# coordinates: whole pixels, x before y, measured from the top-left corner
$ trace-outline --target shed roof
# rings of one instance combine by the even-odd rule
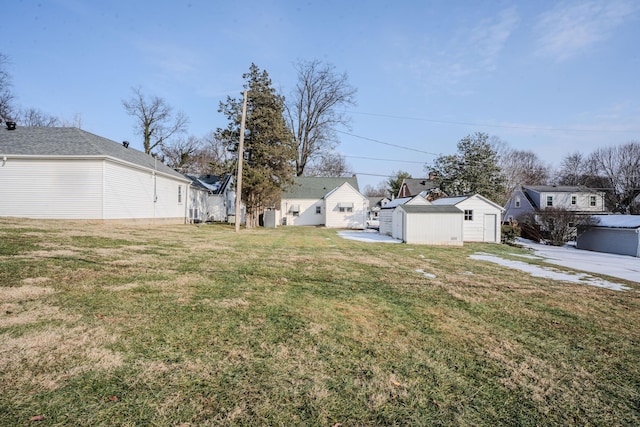
[[[293,185],[283,192],[282,199],[321,199],[328,193],[346,182],[359,192],[357,177],[295,177]]]
[[[504,208],[484,197],[479,194],[470,195],[447,197],[441,198],[433,200],[431,203],[435,205],[456,205],[466,200],[473,198],[479,199],[503,212]]]
[[[135,149],[126,147],[122,144],[74,127],[18,127],[14,130],[9,130],[5,128],[0,128],[0,156],[29,156],[45,158],[66,157],[109,157],[186,180],[184,176],[149,155]]]
[[[461,214],[464,212],[456,207],[452,205],[410,205],[404,204],[400,206],[405,212],[410,213],[426,213],[439,214],[452,213]]]
[[[596,227],[619,228],[632,228],[630,229],[640,228],[640,215],[592,215],[593,218],[600,221],[595,225]]]

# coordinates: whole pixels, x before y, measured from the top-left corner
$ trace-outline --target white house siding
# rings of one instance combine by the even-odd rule
[[[209,202],[210,196],[208,191],[198,188],[190,187],[189,190],[188,218],[189,222],[202,222],[206,221],[209,210]]]
[[[322,199],[283,199],[281,203],[281,212],[282,218],[286,218],[286,220],[281,219],[282,224],[286,221],[286,225],[307,226],[325,225],[325,219],[324,215],[325,211],[324,204]],[[321,210],[320,214],[316,214],[316,206],[320,206]],[[297,209],[297,214],[293,211]]]
[[[450,246],[463,246],[463,236],[462,215],[456,214],[406,213],[404,216],[403,226],[404,230],[402,239],[409,244],[443,245]],[[401,211],[402,207],[397,210]]]
[[[105,187],[104,191],[105,195],[104,219],[131,219],[154,218],[154,176],[152,172],[134,168],[110,162],[105,162],[105,168],[104,175]]]
[[[325,226],[329,228],[337,228],[364,229],[366,225],[366,217],[368,210],[368,199],[348,184],[345,183],[326,196],[324,200],[325,216]],[[340,212],[340,204],[352,204],[352,212]]]
[[[102,172],[102,160],[71,159],[49,160],[10,157],[5,161],[0,160],[0,216],[9,216],[44,219],[100,219],[102,215],[103,187]]]
[[[551,207],[586,212],[602,212],[606,210],[604,204],[604,199],[601,194],[584,192],[563,192],[545,191],[539,192],[529,189],[528,192],[535,203],[541,209],[547,208],[547,197],[550,196],[553,198],[553,206]],[[590,196],[595,196],[595,206],[590,206]],[[572,196],[576,196],[576,205],[571,204]]]
[[[115,162],[105,161],[104,178],[104,219],[109,220],[131,219],[144,220],[153,220],[184,223],[188,216],[187,203],[187,182],[176,179],[148,170],[139,169]],[[182,187],[182,202],[178,202],[178,186]]]

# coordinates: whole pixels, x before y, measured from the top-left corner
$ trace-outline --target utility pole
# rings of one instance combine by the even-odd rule
[[[235,215],[235,233],[239,232],[241,216],[242,173],[242,166],[244,155],[244,137],[246,116],[247,96],[247,90],[245,90],[243,94],[243,106],[240,130],[238,153],[238,161],[236,185]]]

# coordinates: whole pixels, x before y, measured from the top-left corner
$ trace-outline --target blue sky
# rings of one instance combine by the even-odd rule
[[[143,1],[19,0],[3,6],[0,29],[1,51],[9,56],[14,89],[19,104],[69,119],[80,113],[83,129],[117,141],[129,140],[136,149],[143,146],[133,131],[134,120],[123,111],[122,100],[130,97],[132,87],[141,87],[146,94],[159,96],[190,117],[189,133],[200,136],[227,124],[217,105],[229,95],[241,97],[243,76],[252,62],[268,72],[285,97],[297,82],[293,63],[299,60],[318,60],[333,64],[338,72],[346,72],[352,85],[358,89],[357,106],[350,108],[351,128],[340,134],[341,142],[337,148],[358,175],[361,187],[377,184],[395,171],[404,170],[416,177],[425,176],[424,167],[438,155],[455,153],[458,140],[478,130],[498,137],[513,148],[536,151],[542,159],[556,167],[565,155],[577,151],[587,154],[597,148],[640,140],[640,2],[633,0],[551,1],[399,1],[195,1]]]

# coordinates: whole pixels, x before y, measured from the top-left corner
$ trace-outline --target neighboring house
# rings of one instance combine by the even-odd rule
[[[367,217],[367,226],[375,228],[379,227],[379,217],[381,208],[387,205],[391,200],[387,197],[381,197],[368,197],[369,203],[369,209]]]
[[[432,205],[443,206],[455,206],[464,212],[463,229],[464,242],[480,242],[501,243],[501,229],[503,208],[495,203],[478,194],[474,195],[442,198],[432,201]]]
[[[404,178],[398,193],[397,198],[413,197],[426,191],[427,192],[439,188],[435,180],[438,176],[433,172],[429,174],[429,178]]]
[[[598,223],[588,226],[579,226],[576,242],[576,248],[581,249],[602,252],[640,257],[640,215],[594,215],[593,217]]]
[[[358,179],[354,176],[349,178],[323,177],[296,177],[292,186],[282,194],[280,208],[280,224],[288,225],[325,226],[331,228],[343,228],[362,229],[366,227],[366,218],[369,207],[369,200],[359,192]]]
[[[191,223],[199,223],[207,221],[207,216],[209,209],[210,190],[194,176],[184,175],[191,180],[190,190],[188,197],[188,221]]]
[[[605,192],[590,189],[586,187],[578,186],[529,186],[523,185],[516,188],[508,200],[505,206],[504,219],[505,222],[517,219],[526,214],[534,214],[550,207],[566,209],[584,215],[592,215],[606,212],[605,201],[604,203]]]
[[[199,177],[187,176],[191,180],[193,186],[199,189],[203,188],[207,190],[207,195],[205,199],[199,201],[199,205],[192,208],[199,209],[197,213],[200,221],[213,222],[228,222],[230,216],[235,215],[235,192],[233,188],[233,177],[229,174],[220,176],[212,175],[204,175]]]
[[[189,180],[151,156],[128,147],[128,143],[119,143],[76,128],[36,127],[18,127],[13,130],[6,128],[0,130],[0,216],[48,219],[118,220],[135,220],[149,222],[186,223],[189,216]]]

